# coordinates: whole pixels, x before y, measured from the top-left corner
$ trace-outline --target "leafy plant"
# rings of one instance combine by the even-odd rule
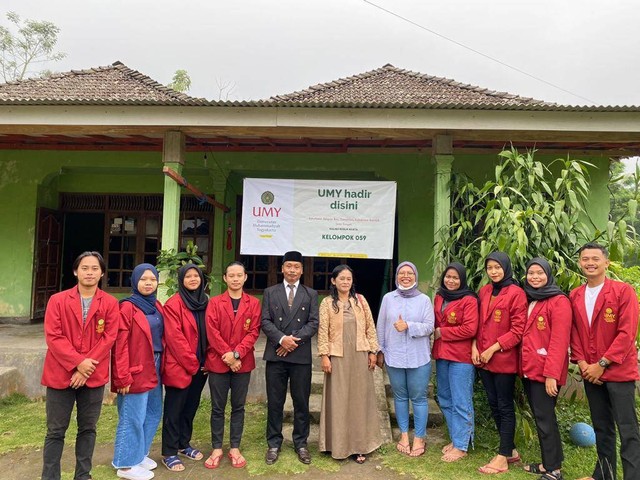
[[[627,237],[628,227],[626,221],[610,222],[606,231],[599,230],[591,219],[586,207],[590,188],[589,167],[596,168],[591,163],[581,160],[557,159],[547,164],[535,160],[533,150],[522,154],[513,148],[499,152],[500,163],[496,165],[493,179],[478,187],[464,175],[453,175],[451,189],[451,223],[444,232],[440,232],[434,250],[435,258],[456,260],[467,267],[469,283],[478,288],[484,281],[484,260],[489,253],[496,250],[504,251],[511,257],[516,275],[523,273],[527,261],[536,256],[544,256],[553,264],[555,276],[561,288],[567,292],[581,283],[582,275],[576,262],[576,252],[582,244],[595,239],[612,248],[612,258],[620,257],[634,240]],[[434,271],[436,280],[442,272]]]
[[[178,291],[178,270],[185,264],[192,263],[204,270],[205,266],[202,260],[197,254],[198,247],[192,241],[188,241],[185,251],[177,253],[175,249],[161,250],[158,255],[156,268],[164,279],[162,283],[166,289],[167,296],[171,296]],[[161,274],[166,272],[166,276]]]
[[[636,161],[635,168],[635,172],[631,174],[625,174],[623,162],[618,161],[612,161],[610,165],[608,186],[610,194],[610,219],[615,225],[621,221],[626,222],[621,226],[626,227],[626,238],[622,237],[618,239],[626,247],[625,252],[627,254],[619,259],[624,260],[625,266],[640,265],[640,251],[635,244],[637,234],[640,229],[640,218],[637,214],[638,204],[640,201],[640,162]]]

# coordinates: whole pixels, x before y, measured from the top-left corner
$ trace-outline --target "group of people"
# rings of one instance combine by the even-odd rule
[[[84,252],[73,264],[78,286],[52,296],[45,313],[45,331],[48,347],[42,380],[47,389],[47,428],[42,479],[60,479],[60,457],[72,409],[77,404],[76,480],[88,480],[104,389],[111,365],[111,389],[116,392],[119,417],[112,462],[120,478],[150,479],[157,464],[148,456],[152,441],[162,419],[162,462],[170,471],[184,471],[182,459],[201,460],[205,456],[190,444],[194,418],[207,379],[211,395],[211,453],[203,465],[215,470],[223,458],[224,413],[229,391],[231,404],[229,461],[237,469],[247,465],[240,448],[250,375],[255,366],[254,346],[261,328],[267,338],[264,351],[267,401],[266,464],[277,462],[283,442],[282,426],[287,389],[294,405],[292,443],[301,463],[312,463],[307,443],[310,426],[309,404],[312,372],[312,338],[317,335],[317,349],[324,377],[318,449],[337,459],[353,458],[359,464],[382,444],[373,371],[385,367],[393,393],[396,419],[401,432],[396,447],[400,453],[416,458],[424,454],[428,413],[427,391],[435,358],[438,400],[452,441],[441,450],[443,462],[463,460],[474,439],[473,387],[477,371],[483,384],[500,439],[499,451],[479,472],[486,474],[502,473],[520,459],[515,443],[514,387],[519,374],[534,416],[541,448],[541,461],[527,464],[525,470],[545,480],[562,480],[562,444],[555,414],[558,393],[566,381],[569,359],[578,365],[584,381],[596,436],[598,461],[590,479],[614,480],[616,469],[616,425],[620,434],[622,466],[625,480],[640,477],[640,437],[635,409],[635,381],[639,379],[635,338],[638,326],[638,302],[632,286],[606,278],[609,257],[604,247],[590,242],[579,250],[579,264],[588,282],[566,296],[557,286],[548,260],[534,257],[526,266],[523,288],[514,277],[509,256],[500,252],[491,253],[484,262],[489,283],[477,293],[467,286],[465,266],[453,262],[446,267],[433,302],[418,289],[418,270],[411,262],[401,262],[396,269],[395,290],[384,295],[376,323],[366,298],[355,291],[354,271],[346,264],[333,269],[329,294],[318,306],[318,293],[301,282],[304,261],[299,251],[286,252],[282,265],[283,281],[264,290],[262,302],[242,291],[247,275],[241,262],[232,262],[225,270],[226,293],[208,299],[202,269],[189,263],[179,270],[179,292],[162,305],[155,299],[159,276],[153,265],[139,264],[132,273],[132,295],[120,302],[97,288],[106,266],[98,252]],[[413,412],[414,436],[409,436],[410,408]]]
[[[535,421],[541,452],[541,461],[525,464],[524,469],[544,480],[562,480],[563,448],[555,412],[559,390],[566,383],[569,361],[577,364],[583,379],[596,438],[597,461],[592,474],[584,479],[614,480],[617,472],[616,426],[620,435],[622,468],[625,480],[640,479],[640,435],[635,407],[635,381],[640,380],[635,340],[638,329],[638,299],[632,286],[607,278],[608,252],[599,244],[587,243],[578,251],[578,262],[587,282],[567,295],[557,285],[549,261],[537,256],[526,264],[523,286],[514,278],[510,258],[502,252],[494,252],[485,259],[485,271],[490,282],[476,293],[467,286],[465,267],[453,262],[445,268],[435,299],[435,326],[433,356],[436,360],[437,395],[452,441],[443,448],[442,461],[451,462],[464,458],[472,444],[474,429],[473,386],[476,370],[480,376],[500,440],[498,453],[485,465],[479,468],[480,473],[495,474],[506,472],[510,464],[521,461],[514,440],[516,424],[514,397],[516,376],[520,376]],[[406,436],[403,430],[397,449],[406,451]],[[416,437],[424,431],[416,424]]]
[[[131,273],[132,294],[120,302],[98,288],[106,267],[99,252],[89,251],[81,254],[72,267],[78,286],[51,296],[45,314],[45,336],[48,347],[41,381],[47,388],[46,400],[47,430],[43,453],[42,480],[61,479],[60,461],[74,403],[77,409],[76,464],[74,478],[78,480],[90,479],[97,424],[103,400],[105,385],[111,380],[111,389],[116,395],[118,418],[112,463],[118,477],[133,480],[149,480],[158,464],[148,456],[159,424],[162,420],[162,464],[176,473],[185,469],[183,458],[197,461],[204,458],[203,453],[191,445],[194,418],[199,407],[202,390],[208,379],[211,396],[211,439],[213,451],[203,464],[208,468],[217,469],[223,456],[222,448],[227,398],[231,391],[230,448],[227,455],[233,467],[242,468],[247,463],[239,449],[244,423],[244,408],[251,372],[255,367],[254,345],[260,333],[261,312],[259,300],[242,291],[247,275],[241,262],[229,263],[223,277],[228,290],[210,299],[205,293],[205,277],[200,267],[194,264],[183,265],[178,272],[178,292],[162,305],[156,298],[159,276],[155,266],[144,263],[136,266]]]

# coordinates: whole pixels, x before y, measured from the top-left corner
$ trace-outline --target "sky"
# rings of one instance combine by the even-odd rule
[[[640,17],[637,0],[539,0],[533,1],[489,0],[187,0],[3,0],[0,6],[1,24],[8,25],[4,15],[11,10],[27,18],[52,21],[60,27],[59,50],[68,54],[64,60],[45,67],[60,72],[110,64],[118,60],[166,85],[177,68],[187,70],[192,80],[191,95],[211,99],[243,100],[264,98],[375,69],[389,63],[397,67],[537,99],[575,105],[640,105],[640,36],[636,32]]]
[[[0,24],[8,25],[4,14],[11,10],[26,18],[53,21],[60,29],[58,50],[67,53],[63,61],[41,66],[58,72],[108,65],[118,60],[166,85],[177,69],[186,69],[192,80],[190,95],[209,99],[236,100],[262,99],[379,68],[389,63],[397,67],[522,96],[571,105],[640,105],[640,37],[637,33],[640,17],[637,0],[518,0],[187,0],[3,0],[0,4]]]

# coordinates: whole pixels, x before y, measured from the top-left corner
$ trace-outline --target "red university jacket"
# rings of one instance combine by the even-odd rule
[[[259,300],[253,296],[243,293],[237,313],[234,318],[232,302],[227,292],[210,299],[207,309],[206,316],[208,343],[207,359],[205,365],[206,370],[217,373],[225,373],[231,370],[221,359],[222,354],[235,350],[239,353],[242,364],[241,369],[236,373],[245,373],[255,369],[254,345],[259,335],[260,329],[261,309]]]
[[[94,372],[86,382],[86,386],[94,388],[105,385],[109,378],[109,364],[110,352],[118,332],[119,314],[117,299],[99,289],[95,293],[85,322],[83,325],[81,298],[77,286],[55,294],[49,299],[45,313],[44,325],[45,337],[48,348],[45,359],[41,381],[42,385],[57,389],[69,388],[71,378],[77,367],[86,357],[99,361]]]
[[[571,305],[569,299],[562,294],[537,302],[527,320],[525,326],[520,351],[520,376],[539,382],[544,382],[547,377],[556,379],[559,385],[566,384],[569,356],[569,346],[572,318]]]
[[[436,295],[434,300],[435,322],[435,327],[440,329],[440,338],[434,341],[432,353],[433,358],[471,364],[471,350],[472,340],[476,335],[479,319],[478,300],[472,296],[466,296],[460,299],[448,303],[442,312],[442,307],[444,300],[440,295]]]
[[[479,292],[480,308],[480,319],[477,337],[477,348],[481,353],[497,341],[502,348],[493,355],[488,364],[480,367],[495,373],[518,373],[518,346],[521,340],[527,312],[527,300],[524,291],[518,285],[510,285],[502,289],[491,305],[492,285],[488,284],[481,288]]]
[[[195,318],[192,311],[187,307],[179,294],[175,294],[167,300],[163,308],[164,318],[164,348],[162,367],[162,381],[164,385],[179,388],[186,388],[191,384],[192,376],[198,372],[200,365],[197,355],[198,343],[198,330]]]
[[[589,326],[585,303],[585,284],[571,291],[570,296],[573,313],[573,325],[571,335],[571,361],[575,363],[583,359],[592,365],[604,356],[612,363],[604,372],[600,380],[618,382],[639,380],[637,351],[635,340],[638,329],[639,306],[635,291],[630,285],[607,278],[595,304],[591,326]]]
[[[120,324],[117,338],[114,347],[112,359],[112,374],[111,391],[116,392],[118,388],[130,386],[129,393],[141,393],[151,390],[157,386],[158,382],[155,366],[152,336],[148,320],[143,312],[131,302],[125,301],[120,304]],[[161,304],[157,301],[156,306],[160,314],[164,314]]]

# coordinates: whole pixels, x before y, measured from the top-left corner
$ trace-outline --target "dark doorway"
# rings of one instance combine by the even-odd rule
[[[394,288],[388,286],[388,272],[391,261],[387,260],[349,258],[347,262],[354,272],[356,287],[356,291],[364,296],[369,304],[376,324],[380,305],[383,295]]]
[[[85,251],[97,251],[104,255],[105,215],[101,213],[67,213],[65,216],[64,233],[64,241],[62,263],[62,289],[66,289],[70,288],[76,284],[72,268],[73,262],[78,255]]]

